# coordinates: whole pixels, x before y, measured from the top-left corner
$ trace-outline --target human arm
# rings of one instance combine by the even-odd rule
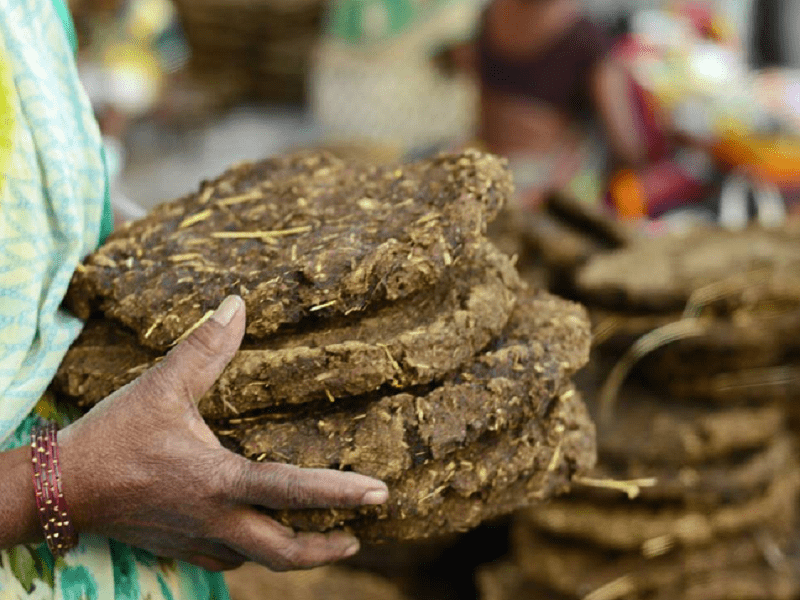
[[[257,562],[277,570],[311,567],[348,556],[358,549],[357,539],[340,531],[329,534],[298,534],[270,519],[254,507],[281,509],[347,507],[385,502],[387,495],[385,484],[353,473],[300,469],[285,465],[253,463],[224,449],[200,416],[195,403],[211,386],[238,349],[244,332],[245,318],[242,301],[235,298],[225,302],[213,319],[206,322],[156,366],[130,385],[118,391],[59,434],[64,493],[78,533],[95,533],[147,550],[159,556],[180,559],[211,569],[231,568],[245,561]],[[19,480],[12,501],[0,500],[0,516],[27,518],[33,501],[32,488],[26,488],[20,473],[25,470],[22,454],[2,459]],[[8,525],[5,518],[0,523],[0,549],[24,542],[36,528]]]
[[[647,161],[647,148],[636,117],[630,91],[631,83],[623,67],[611,57],[606,57],[597,64],[591,75],[591,94],[604,132],[617,161],[628,167],[636,168],[645,165]]]
[[[0,549],[8,548],[20,544],[42,541],[43,537],[37,518],[34,496],[30,451],[28,446],[14,450],[0,453],[0,482],[2,482],[2,492],[0,496]]]

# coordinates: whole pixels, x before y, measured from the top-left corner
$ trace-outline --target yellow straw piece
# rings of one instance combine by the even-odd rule
[[[181,222],[178,229],[183,229],[190,226],[203,221],[207,219],[212,213],[211,209],[206,209],[194,215],[188,217]]]

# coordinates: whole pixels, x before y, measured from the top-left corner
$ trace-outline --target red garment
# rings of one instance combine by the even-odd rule
[[[544,50],[524,59],[508,58],[496,51],[493,41],[489,39],[484,19],[484,23],[478,41],[478,65],[481,83],[489,89],[525,98],[541,101],[577,116],[583,115],[591,111],[591,100],[588,82],[591,72],[608,50],[608,40],[601,28],[583,16],[578,20]]]
[[[641,85],[631,74],[627,72],[628,88],[628,102],[641,137],[644,142],[650,164],[635,172],[625,171],[612,178],[606,202],[622,216],[628,218],[657,217],[673,209],[702,200],[707,192],[707,182],[688,170],[675,157],[680,150],[670,137],[667,118],[663,113],[656,97]],[[652,50],[629,35],[617,41],[610,53],[622,63],[630,63],[635,57],[645,55]]]

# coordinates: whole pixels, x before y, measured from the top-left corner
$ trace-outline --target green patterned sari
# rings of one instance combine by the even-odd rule
[[[111,220],[106,172],[99,131],[90,106],[79,84],[73,55],[75,34],[62,0],[0,0],[0,451],[27,445],[30,429],[40,421],[54,421],[64,425],[77,416],[58,406],[45,391],[68,347],[79,333],[83,323],[59,308],[74,269],[109,231]],[[105,538],[83,534],[78,548],[56,561],[45,545],[21,546],[0,552],[0,599],[94,600],[146,598],[152,600],[229,600],[222,577],[184,563],[160,559],[145,552]]]

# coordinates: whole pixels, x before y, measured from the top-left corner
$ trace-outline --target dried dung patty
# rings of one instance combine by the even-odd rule
[[[713,573],[706,573],[694,578],[690,578],[676,586],[643,595],[634,592],[626,593],[625,580],[621,580],[617,586],[599,590],[597,595],[576,596],[559,594],[528,579],[517,565],[507,562],[485,566],[478,573],[479,600],[596,600],[701,600],[791,600],[798,596],[798,577],[792,570],[776,570],[770,567],[755,567],[731,569],[722,569]]]
[[[661,590],[652,600],[672,600],[679,597],[685,600],[728,600],[732,598],[751,600],[795,600],[800,592],[797,573],[790,569],[777,570],[769,566],[739,568],[708,573],[692,579],[677,589]]]
[[[520,232],[522,225],[530,216],[530,211],[512,207],[505,207],[487,229],[487,236],[503,253],[516,258],[515,265],[522,280],[532,287],[548,289],[550,274],[548,268],[530,248]]]
[[[680,378],[703,377],[710,373],[768,367],[781,364],[787,355],[800,345],[800,302],[795,312],[770,322],[760,319],[752,319],[744,324],[734,324],[725,321],[705,320],[698,323],[700,328],[696,335],[663,346],[642,360],[640,369],[654,381],[666,381]]]
[[[368,393],[388,383],[396,388],[426,384],[464,365],[502,332],[517,300],[513,290],[521,286],[510,260],[485,242],[478,249],[474,260],[458,259],[438,285],[404,300],[345,317],[305,320],[301,326],[282,330],[263,340],[247,340],[211,391],[200,401],[199,408],[205,417],[223,418],[257,409]],[[158,359],[159,353],[141,347],[134,338],[109,321],[91,323],[64,359],[55,382],[60,391],[84,405],[96,403],[137,376]],[[546,309],[544,300],[536,307]]]
[[[580,306],[542,292],[527,291],[522,294],[503,334],[461,370],[426,388],[383,396],[379,394],[348,400],[324,408],[310,407],[307,413],[290,413],[282,418],[264,417],[224,422],[213,425],[221,435],[235,438],[246,456],[319,468],[348,468],[383,479],[396,477],[409,467],[431,459],[441,459],[456,450],[471,444],[488,432],[511,429],[532,418],[545,418],[555,396],[569,392],[570,378],[587,360],[590,340],[584,311]]]
[[[619,251],[593,257],[577,275],[577,287],[589,303],[616,309],[670,312],[682,310],[696,290],[724,281],[730,281],[732,276],[739,278],[756,277],[766,274],[775,281],[797,279],[800,268],[800,230],[767,230],[754,228],[743,232],[734,232],[715,230],[698,230],[686,236],[673,235],[643,240]]]
[[[769,443],[784,430],[786,422],[784,411],[777,405],[754,407],[729,407],[722,409],[709,406],[685,404],[630,385],[623,388],[615,406],[612,420],[600,428],[598,444],[601,456],[614,460],[638,460],[652,464],[685,465],[697,465],[708,461],[723,459],[738,452],[760,449]]]
[[[762,496],[741,504],[721,506],[715,510],[696,511],[627,501],[599,505],[595,502],[579,500],[561,500],[523,512],[520,517],[525,526],[534,527],[553,536],[585,541],[604,548],[633,551],[646,548],[648,544],[668,542],[680,546],[695,546],[709,544],[719,537],[735,535],[762,526],[788,531],[794,527],[800,472],[796,466],[771,484]]]
[[[517,215],[516,226],[518,234],[528,247],[534,250],[548,267],[570,277],[573,271],[596,253],[626,246],[634,240],[633,229],[629,229],[614,218],[585,203],[576,202],[564,197],[554,196],[545,203],[543,210],[535,214],[525,211]]]
[[[716,540],[712,545],[693,548],[667,549],[666,553],[656,556],[646,556],[640,553],[614,553],[580,543],[573,543],[546,537],[526,527],[516,527],[513,534],[515,563],[519,568],[523,578],[571,598],[602,597],[635,597],[648,598],[655,594],[665,598],[668,591],[678,592],[711,580],[710,576],[720,572],[733,573],[738,572],[749,573],[768,568],[787,571],[785,583],[792,583],[797,591],[800,581],[797,571],[786,557],[781,564],[769,564],[767,552],[770,547],[781,548],[779,540],[768,531],[757,531],[738,537]],[[763,577],[755,577],[755,582],[764,582]]]
[[[505,207],[489,225],[487,228],[487,236],[501,251],[510,256],[514,256],[523,261],[527,258],[527,248],[520,236],[519,231],[519,219],[523,217],[521,211],[515,208],[511,205]]]
[[[571,228],[556,218],[543,214],[526,215],[521,224],[521,235],[529,247],[535,251],[541,258],[545,265],[561,273],[565,272],[570,273],[586,261],[593,255],[602,251],[603,247],[595,240],[586,235]]]
[[[583,403],[577,394],[565,394],[553,401],[547,417],[530,419],[515,429],[503,432],[490,432],[474,443],[456,451],[441,460],[431,460],[408,469],[396,481],[389,481],[390,499],[386,505],[352,510],[329,510],[287,511],[271,514],[287,525],[302,530],[326,530],[344,526],[366,542],[422,539],[470,529],[483,521],[509,513],[567,490],[573,474],[592,468],[596,452],[593,426]]]
[[[792,469],[795,464],[796,447],[790,435],[780,434],[766,448],[743,453],[701,465],[655,465],[635,460],[624,460],[614,463],[601,455],[600,463],[589,477],[597,481],[646,482],[638,487],[637,499],[645,502],[668,503],[680,503],[688,507],[697,508],[744,502],[762,494],[770,483]],[[604,494],[602,488],[590,487],[577,489],[579,496],[582,492],[596,498],[620,499],[620,490],[610,489]]]
[[[101,319],[92,319],[86,323],[81,333],[63,359],[52,384],[57,393],[82,407],[89,407],[94,405],[137,378],[160,359],[162,353],[141,347],[134,334],[115,323]]]
[[[76,271],[66,301],[76,314],[86,319],[96,308],[135,331],[142,345],[163,351],[231,293],[243,296],[250,316],[247,334],[258,339],[315,312],[322,316],[355,312],[383,300],[396,300],[437,284],[458,257],[470,257],[489,222],[512,192],[511,179],[503,161],[492,156],[471,151],[397,167],[367,166],[347,163],[328,154],[303,153],[235,167],[194,194],[156,208],[147,218],[121,228]]]
[[[574,228],[584,232],[605,246],[611,248],[618,248],[627,246],[635,242],[639,235],[637,228],[620,220],[614,215],[592,203],[583,202],[564,195],[556,194],[547,199],[546,208],[548,212]]]
[[[735,372],[707,374],[693,378],[677,378],[665,383],[666,389],[673,395],[683,398],[695,398],[729,405],[739,403],[772,403],[779,402],[790,408],[796,406],[796,400],[800,395],[800,362],[795,357],[791,363],[772,367],[739,370]]]
[[[282,573],[276,573],[255,564],[248,564],[226,575],[226,581],[232,598],[239,600],[271,599],[292,600],[402,600],[406,597],[391,581],[378,576],[339,567],[323,567],[311,570]]]
[[[680,320],[682,316],[681,312],[663,314],[659,313],[630,313],[622,311],[613,311],[596,307],[589,307],[589,312],[593,328],[594,337],[593,344],[604,352],[610,354],[618,354],[625,351],[643,336],[658,328]]]
[[[780,317],[771,319],[756,318],[752,315],[742,315],[743,321],[733,322],[738,316],[722,318],[706,318],[694,322],[694,330],[688,337],[672,340],[644,356],[639,362],[637,369],[649,379],[660,382],[680,378],[703,376],[710,372],[731,371],[746,368],[765,367],[780,364],[787,352],[797,347],[800,336],[800,302],[797,312],[785,312]],[[606,352],[627,350],[641,337],[665,325],[679,323],[681,315],[672,315],[672,319],[659,315],[635,315],[629,318],[622,313],[594,313],[594,318],[596,337],[594,342]]]

